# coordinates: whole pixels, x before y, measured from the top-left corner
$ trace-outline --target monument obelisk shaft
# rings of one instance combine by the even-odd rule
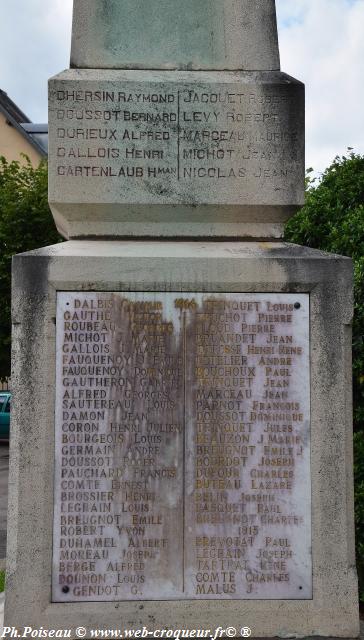
[[[280,67],[275,7],[275,0],[186,0],[182,3],[172,0],[159,0],[152,2],[141,0],[136,3],[131,0],[103,2],[96,0],[75,3],[74,12],[71,59],[71,68],[178,70],[261,71],[279,71]]]

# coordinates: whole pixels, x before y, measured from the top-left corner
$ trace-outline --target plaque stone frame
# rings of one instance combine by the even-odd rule
[[[351,286],[352,265],[349,259],[283,243],[126,242],[72,241],[14,257],[13,312],[13,371],[14,411],[12,416],[11,465],[9,488],[9,515],[11,535],[8,542],[5,624],[21,629],[25,626],[72,629],[71,637],[76,638],[75,630],[80,624],[89,630],[111,627],[161,629],[236,627],[238,637],[243,627],[250,626],[254,637],[311,635],[356,637],[359,633],[357,613],[357,586],[355,564],[352,469],[351,361],[350,352],[353,303]],[[147,601],[52,603],[51,588],[53,511],[56,299],[57,291],[155,291],[269,293],[310,293],[312,543],[313,559],[313,598],[309,600],[212,600],[161,602]]]

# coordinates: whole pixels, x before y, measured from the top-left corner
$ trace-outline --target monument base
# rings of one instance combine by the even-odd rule
[[[285,637],[324,636],[353,638],[359,635],[357,580],[355,566],[352,461],[351,373],[352,267],[350,259],[283,243],[72,241],[15,256],[13,270],[13,360],[12,383],[14,395],[12,422],[5,625],[22,631],[24,627],[71,630],[69,637],[77,638],[76,628],[83,626],[89,638],[93,629],[170,629],[211,629],[207,637],[233,636],[244,636],[248,626],[253,637]],[[178,599],[166,596],[153,600],[131,591],[131,597],[112,601],[86,602],[77,597],[73,584],[64,583],[62,593],[73,598],[63,603],[51,593],[58,567],[55,562],[54,508],[58,509],[55,458],[59,460],[55,434],[56,366],[62,366],[62,353],[57,342],[60,292],[78,293],[80,301],[97,292],[101,300],[109,293],[121,292],[135,301],[141,291],[147,301],[153,292],[177,292],[181,308],[198,304],[200,294],[214,301],[234,294],[238,301],[288,295],[289,305],[279,304],[270,314],[258,316],[261,326],[272,327],[275,322],[291,322],[291,298],[309,301],[309,351],[310,363],[311,445],[304,443],[310,464],[310,483],[298,478],[303,502],[313,507],[307,512],[312,543],[312,570],[303,600],[293,588],[295,567],[310,560],[296,544],[291,576],[283,567],[283,558],[291,557],[288,540],[299,539],[303,522],[288,520],[277,507],[270,516],[278,518],[285,532],[277,541],[266,537],[269,565],[258,575],[241,566],[229,564],[230,598],[225,587],[223,597],[204,598],[200,586],[198,598]],[[282,427],[287,443],[275,455],[274,478],[290,478],[290,431]],[[257,599],[234,595],[231,585],[249,574],[254,594],[257,580],[267,583],[257,589]],[[81,564],[74,582],[83,587],[88,569]],[[275,505],[274,488],[267,485],[261,492]],[[73,518],[78,527],[80,512],[76,507],[64,516]],[[277,435],[277,428],[263,424],[258,429]],[[266,393],[283,394],[279,381]],[[206,572],[217,572],[210,553]],[[228,541],[221,545],[221,557],[227,558]],[[161,564],[158,585],[169,566]],[[270,425],[274,423],[274,407],[268,412]],[[281,581],[286,582],[284,599],[280,594]],[[73,535],[61,532],[67,545]],[[271,328],[269,342],[278,343]],[[245,478],[252,494],[251,475]],[[250,326],[251,337],[261,331]],[[291,370],[300,373],[298,361]],[[241,487],[241,494],[249,493],[247,486]],[[287,497],[289,501],[291,490],[287,483]],[[183,352],[188,355],[188,340]],[[101,496],[100,505],[108,499]],[[263,466],[264,473],[273,471]]]

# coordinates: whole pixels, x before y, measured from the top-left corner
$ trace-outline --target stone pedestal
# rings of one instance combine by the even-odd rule
[[[178,242],[73,241],[17,256],[14,260],[13,318],[13,373],[14,406],[12,424],[7,581],[5,624],[21,630],[24,626],[70,629],[72,639],[78,626],[85,627],[89,638],[91,629],[209,629],[234,627],[239,637],[244,627],[251,627],[253,637],[327,636],[355,637],[359,634],[353,527],[350,328],[352,316],[351,260],[283,243]],[[62,353],[56,334],[73,329],[64,323],[68,312],[58,311],[79,295],[79,301],[106,300],[112,295],[130,300],[165,300],[174,291],[177,307],[187,312],[204,297],[214,306],[220,299],[240,301],[238,309],[251,309],[252,300],[280,300],[270,319],[259,316],[260,325],[272,327],[264,338],[265,350],[273,342],[270,357],[286,360],[281,379],[302,374],[302,386],[308,382],[305,358],[309,358],[311,427],[305,405],[305,421],[300,427],[299,408],[292,419],[299,421],[283,436],[297,436],[297,451],[275,454],[275,478],[280,464],[280,482],[287,481],[287,454],[296,456],[291,477],[300,484],[300,456],[304,456],[310,477],[301,484],[300,520],[288,526],[281,516],[295,492],[289,488],[282,503],[276,490],[253,488],[251,474],[243,480],[242,494],[275,494],[280,507],[273,513],[281,533],[274,545],[266,530],[265,546],[271,554],[269,562],[278,562],[276,552],[285,554],[287,568],[294,566],[287,588],[290,595],[276,599],[283,584],[255,585],[255,600],[225,592],[224,596],[173,598],[166,593],[156,601],[137,592],[113,601],[85,602],[68,583],[59,582],[59,567],[54,562],[58,537],[57,518],[59,484],[53,484],[61,448],[57,441],[62,433],[60,412],[57,408],[55,379],[68,373],[61,368],[69,366],[67,350]],[[230,570],[226,583],[240,585],[260,575],[283,574],[273,566],[247,578],[248,569]],[[294,329],[286,331],[286,340],[277,337],[277,322],[294,322],[301,312],[303,320],[301,337],[288,340]],[[294,590],[296,564],[290,565],[292,556],[310,568],[302,597]],[[313,553],[295,543],[304,527],[311,537]],[[241,357],[255,353],[255,344],[264,344],[260,336],[239,351]],[[259,526],[266,526],[258,502],[241,513],[255,512]],[[159,496],[170,487],[172,510],[174,490],[168,479],[160,480]],[[241,327],[241,336],[259,334],[257,325]],[[164,570],[162,548],[156,590]],[[257,421],[253,433],[264,434],[265,427]],[[104,547],[111,548],[111,534],[104,533]],[[264,474],[272,474],[272,467],[262,462]],[[272,393],[283,393],[275,382]],[[172,520],[166,528],[166,538],[173,527]],[[288,363],[287,348],[294,354]],[[144,303],[143,313],[152,308]],[[84,496],[84,505],[93,503]],[[60,500],[70,509],[70,501]],[[220,547],[226,552],[227,542]]]
[[[275,0],[76,0],[74,8],[71,68],[50,80],[50,204],[58,230],[69,242],[14,258],[13,321],[13,405],[6,612],[5,625],[68,629],[70,637],[91,637],[96,629],[132,630],[133,637],[179,637],[183,628],[187,637],[233,637],[357,636],[359,630],[353,525],[350,326],[352,315],[351,260],[279,242],[286,222],[304,202],[304,85],[280,72]]]

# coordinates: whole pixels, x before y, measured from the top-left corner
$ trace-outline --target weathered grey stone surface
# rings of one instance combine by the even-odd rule
[[[50,127],[50,203],[58,229],[67,238],[98,236],[223,237],[257,238],[281,237],[284,223],[304,202],[304,86],[287,75],[276,72],[172,72],[72,70],[64,72],[50,81],[49,117]]]
[[[244,70],[279,70],[279,54],[274,0],[182,0],[89,0],[75,0],[74,9],[71,66],[81,68],[189,69]]]
[[[9,508],[9,535],[5,624],[20,629],[26,625],[50,628],[72,628],[72,638],[78,625],[96,629],[128,626],[132,628],[200,628],[233,627],[251,626],[253,637],[325,636],[356,637],[359,633],[354,545],[352,471],[350,324],[352,319],[351,260],[281,243],[257,243],[81,242],[74,241],[17,256],[14,260],[13,337],[14,344],[12,382],[14,391]],[[220,293],[258,292],[310,294],[310,310],[312,439],[311,446],[313,582],[312,600],[232,601],[149,602],[87,603],[74,605],[51,602],[54,443],[56,298],[57,291],[170,291]]]

